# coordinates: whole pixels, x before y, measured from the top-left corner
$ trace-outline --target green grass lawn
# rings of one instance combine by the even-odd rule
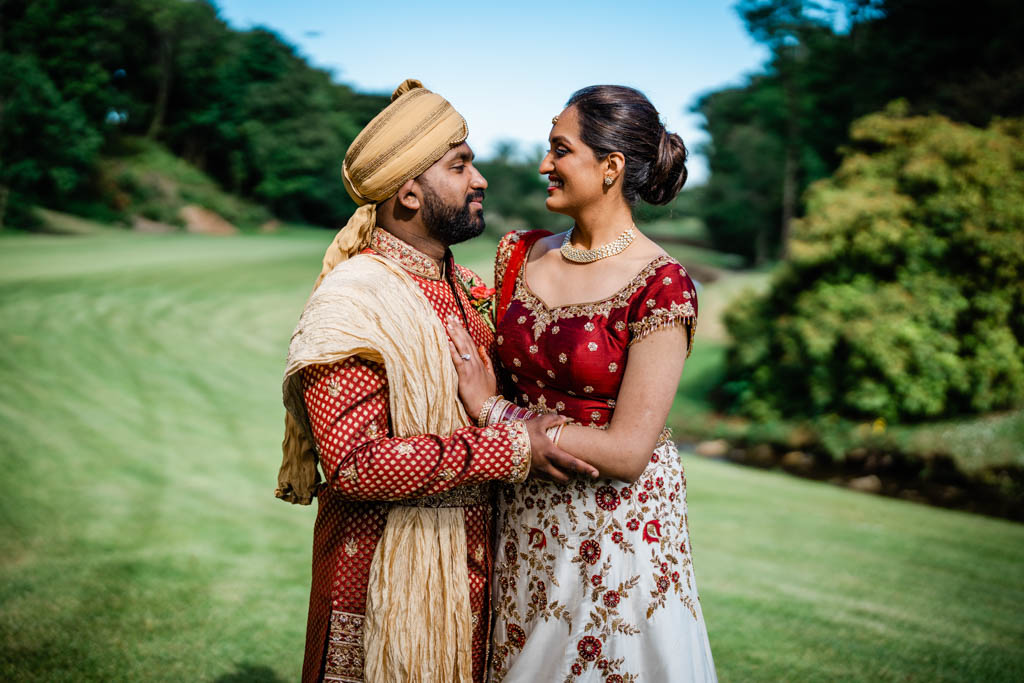
[[[317,271],[329,231],[224,238],[112,234],[89,237],[1,236],[0,245],[0,447],[5,494],[0,498],[0,680],[296,681],[303,649],[313,509],[288,506],[273,498],[283,420],[279,381],[288,338]],[[1024,526],[849,492],[828,485],[687,457],[695,567],[721,680],[1016,681],[1024,677]],[[472,245],[461,251],[486,275],[493,252]],[[683,379],[702,370],[695,354]]]

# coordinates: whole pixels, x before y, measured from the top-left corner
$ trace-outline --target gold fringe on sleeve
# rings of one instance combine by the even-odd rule
[[[688,359],[692,349],[698,319],[692,313],[692,307],[690,313],[683,313],[679,311],[661,308],[653,310],[650,315],[637,322],[629,323],[631,337],[628,345],[631,346],[642,341],[653,332],[678,326],[685,327],[687,335],[687,350],[686,355]]]

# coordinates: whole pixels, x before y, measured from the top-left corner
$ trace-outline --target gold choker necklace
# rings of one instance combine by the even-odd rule
[[[575,229],[575,225],[566,235],[560,249],[561,256],[569,261],[577,263],[589,263],[621,253],[635,240],[634,224],[614,240],[596,249],[581,249],[571,245],[571,237]]]

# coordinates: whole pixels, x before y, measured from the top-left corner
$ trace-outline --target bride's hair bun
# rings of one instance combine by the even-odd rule
[[[648,181],[639,191],[639,197],[650,204],[661,205],[670,202],[679,193],[687,178],[688,174],[685,164],[688,152],[680,136],[674,133],[670,133],[662,126],[657,157],[652,164]]]
[[[627,161],[622,179],[622,192],[628,203],[633,206],[639,200],[658,205],[666,204],[673,200],[682,188],[687,178],[686,162],[688,153],[682,139],[677,134],[668,132],[662,124],[657,111],[646,97],[640,91],[624,86],[602,85],[583,88],[572,95],[566,106],[575,108],[578,114],[581,138],[600,160],[613,152],[621,152]]]

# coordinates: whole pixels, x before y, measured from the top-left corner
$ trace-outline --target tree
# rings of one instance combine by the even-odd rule
[[[852,0],[812,2],[808,0],[745,0],[737,6],[752,35],[773,50],[769,62],[743,86],[709,93],[700,99],[694,109],[705,116],[710,141],[706,148],[711,175],[707,192],[703,193],[701,212],[716,243],[757,263],[785,250],[787,225],[803,212],[802,194],[811,183],[834,172],[840,162],[839,148],[846,143],[851,122],[900,97],[906,100],[914,114],[940,113],[952,119],[985,127],[993,116],[1015,116],[1024,111],[1024,14],[1009,0],[978,0],[967,10],[955,0]]]
[[[741,0],[737,8],[751,34],[758,40],[767,44],[773,53],[773,65],[781,82],[784,102],[783,108],[785,124],[779,241],[781,257],[787,257],[790,224],[796,213],[797,191],[797,177],[799,172],[801,115],[799,103],[798,71],[807,55],[803,45],[803,35],[819,24],[808,16],[808,10],[818,9],[818,5],[804,0]],[[763,255],[764,247],[758,251]]]
[[[1024,119],[996,120],[986,130],[955,123],[942,116],[911,116],[907,102],[897,102],[883,112],[856,121],[841,166],[832,178],[816,182],[807,193],[807,217],[795,222],[791,259],[775,277],[767,295],[745,299],[727,313],[726,323],[734,341],[727,354],[726,402],[734,409],[758,417],[836,413],[849,416],[912,420],[1005,408],[1024,402],[1024,172]]]
[[[3,224],[11,192],[33,199],[48,197],[58,199],[69,195],[87,180],[102,141],[100,134],[92,127],[78,103],[63,99],[58,90],[33,57],[0,53],[0,226]]]

